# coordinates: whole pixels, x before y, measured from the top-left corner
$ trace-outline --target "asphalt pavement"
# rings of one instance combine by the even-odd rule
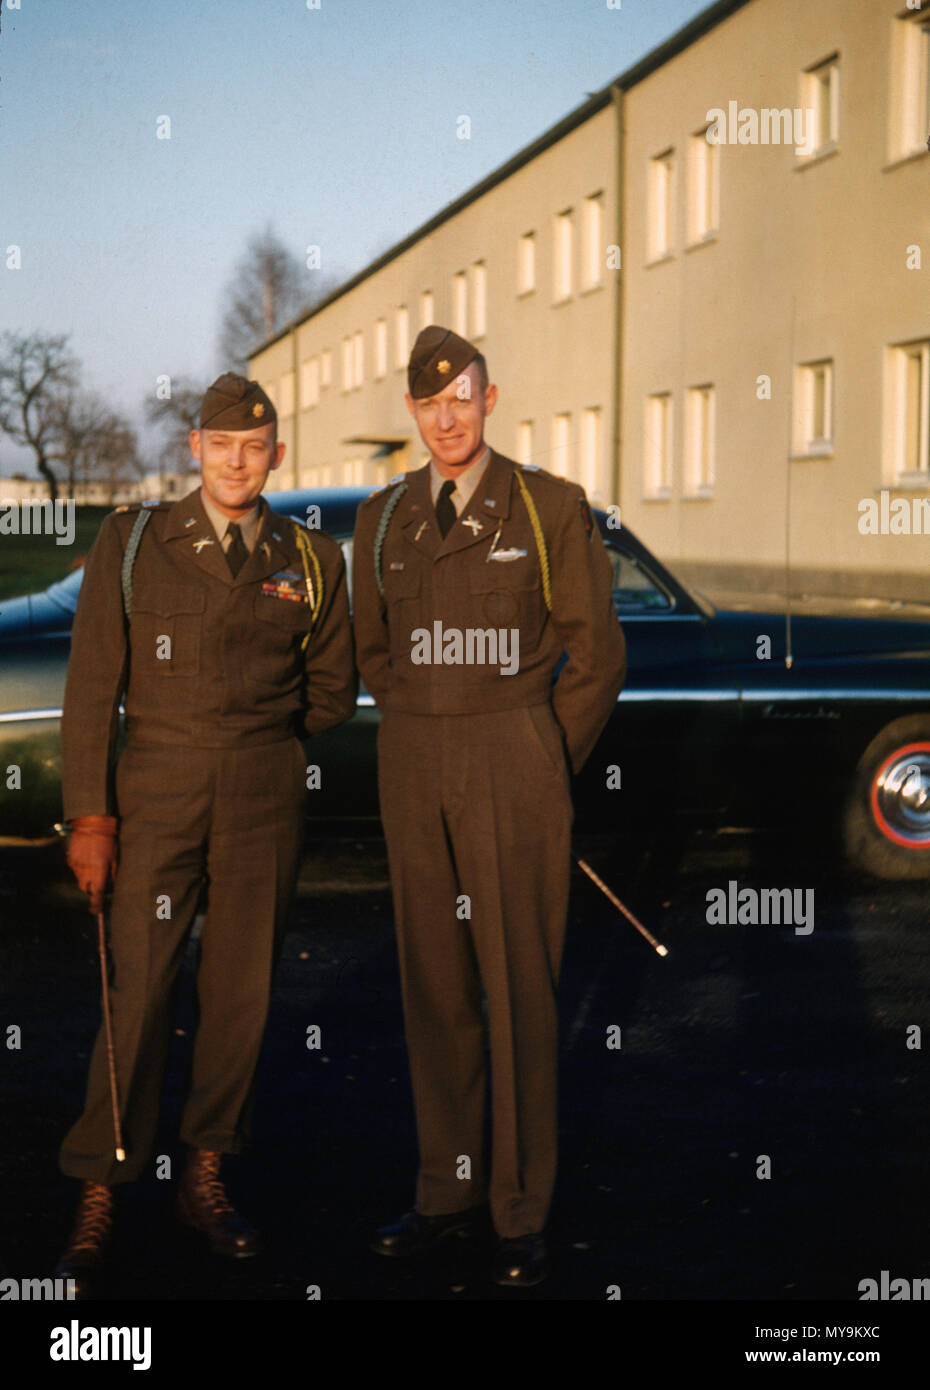
[[[251,1261],[223,1262],[172,1221],[175,1180],[151,1178],[122,1192],[107,1297],[144,1304],[219,1300],[524,1301],[766,1301],[783,1306],[838,1299],[861,1314],[860,1282],[884,1272],[911,1280],[930,1277],[927,1241],[927,1066],[913,1027],[924,1027],[930,959],[929,886],[876,883],[784,835],[695,834],[673,852],[587,839],[577,848],[670,952],[661,959],[576,868],[561,988],[561,1157],[550,1235],[556,1272],[540,1289],[515,1293],[489,1283],[487,1249],[463,1240],[424,1261],[390,1261],[367,1252],[370,1232],[412,1205],[416,1154],[384,843],[379,840],[319,841],[308,850],[268,1022],[252,1148],[227,1166],[233,1198],[267,1233],[267,1252]],[[2,1124],[0,1182],[5,1196],[0,1276],[34,1277],[50,1273],[69,1228],[78,1185],[56,1171],[57,1146],[79,1109],[100,1004],[93,922],[57,860],[21,854],[0,861],[0,1008]],[[814,890],[812,931],[781,925],[707,923],[707,893],[736,885]],[[182,1166],[177,1127],[193,1027],[194,940],[188,950],[157,1151]],[[320,1028],[320,1048],[306,1046],[312,1025]],[[21,1047],[9,1047],[11,1024],[21,1029]]]

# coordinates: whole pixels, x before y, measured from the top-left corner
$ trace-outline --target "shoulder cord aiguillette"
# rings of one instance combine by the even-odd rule
[[[121,569],[121,585],[124,614],[127,622],[131,621],[132,605],[132,584],[134,564],[144,530],[152,514],[151,510],[143,508],[135,519],[122,560]]]
[[[379,594],[383,600],[384,594],[382,567],[382,554],[384,541],[391,516],[407,487],[406,482],[402,482],[396,486],[387,499],[379,520],[374,539],[373,551],[376,585]]]
[[[300,523],[294,522],[295,538],[300,554],[311,611],[311,626],[301,642],[301,650],[305,650],[309,642],[323,603],[324,589],[322,570],[308,535]],[[313,578],[311,578],[311,566],[313,571]]]
[[[519,468],[514,471],[529,516],[535,540],[540,564],[544,597],[548,612],[552,612],[552,600],[548,550],[536,507],[528,487]]]

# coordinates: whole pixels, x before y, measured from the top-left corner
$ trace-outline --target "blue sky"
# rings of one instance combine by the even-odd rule
[[[344,276],[354,273],[708,6],[704,0],[623,0],[619,11],[597,0],[322,0],[318,10],[300,0],[20,0],[19,10],[0,0],[0,329],[69,333],[87,384],[104,392],[138,424],[143,399],[160,373],[202,376],[223,369],[215,354],[223,288],[250,235],[269,222],[299,255],[309,242],[321,245],[324,270]],[[26,461],[0,436],[0,475]],[[7,270],[5,251],[12,243],[22,248],[22,270]],[[456,118],[471,117],[472,139],[456,139]],[[156,139],[156,118],[170,116],[171,139]]]

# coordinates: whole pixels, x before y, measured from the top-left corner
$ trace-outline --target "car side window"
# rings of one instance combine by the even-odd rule
[[[631,613],[669,611],[673,606],[672,599],[637,558],[615,546],[609,544],[606,548],[612,567],[612,595],[616,608]]]

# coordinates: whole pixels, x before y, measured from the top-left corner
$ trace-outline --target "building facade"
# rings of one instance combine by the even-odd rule
[[[486,432],[498,450],[580,481],[599,504],[620,503],[622,519],[681,574],[715,588],[781,588],[790,562],[793,588],[927,598],[925,548],[930,529],[930,254],[930,5],[899,0],[722,0],[254,354],[252,369],[276,403],[289,452],[276,486],[377,483],[424,460],[404,399],[408,350],[421,326],[445,322],[481,345],[502,395]]]

